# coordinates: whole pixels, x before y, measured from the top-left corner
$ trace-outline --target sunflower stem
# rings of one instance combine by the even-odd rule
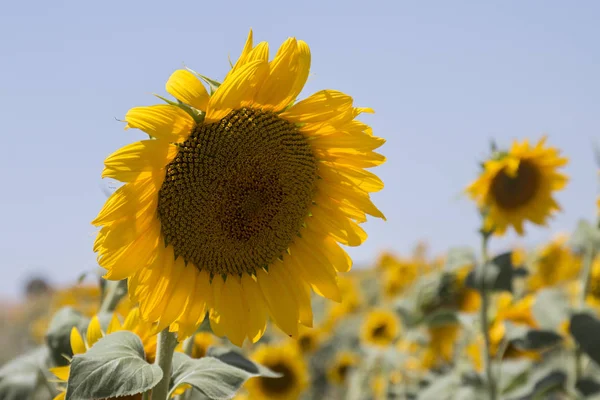
[[[581,278],[582,286],[578,307],[581,311],[584,308],[589,290],[590,281],[593,262],[595,255],[595,250],[593,244],[591,242],[585,247],[583,263],[583,268]],[[576,344],[575,351],[575,383],[582,377],[583,368],[582,367],[582,356],[583,354],[580,347]]]
[[[489,332],[488,319],[489,299],[485,279],[487,266],[489,262],[488,249],[488,244],[491,233],[482,231],[482,244],[481,248],[482,260],[481,283],[481,313],[480,317],[481,321],[481,329],[484,337],[485,347],[484,362],[487,379],[489,395],[490,400],[497,400],[497,395],[496,384],[492,368],[491,343]]]
[[[100,313],[105,312],[113,312],[122,298],[127,294],[127,288],[126,279],[121,281],[107,281],[106,285],[107,285],[106,293],[99,310]]]
[[[168,398],[170,378],[171,377],[172,361],[175,348],[177,344],[177,339],[174,333],[169,331],[168,327],[158,334],[157,347],[157,353],[155,362],[161,369],[163,373],[163,376],[160,382],[152,390],[152,400],[167,400]]]

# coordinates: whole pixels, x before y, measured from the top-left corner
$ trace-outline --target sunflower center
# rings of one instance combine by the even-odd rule
[[[338,374],[342,381],[344,381],[349,371],[350,367],[350,365],[346,364],[342,364],[338,366],[337,370]]]
[[[494,198],[499,207],[503,209],[510,210],[517,209],[529,203],[535,196],[539,188],[540,182],[540,173],[538,167],[530,161],[526,160],[521,160],[517,171],[514,177],[510,176],[503,170],[494,177],[491,184],[491,191]]]
[[[388,334],[387,333],[387,325],[385,324],[381,324],[376,326],[373,328],[372,334],[374,338],[387,338]]]
[[[312,350],[315,346],[315,345],[314,341],[312,337],[308,335],[306,335],[300,337],[297,342],[302,352],[308,352]]]
[[[267,365],[269,369],[277,373],[281,373],[282,377],[276,378],[260,377],[260,383],[263,391],[269,394],[284,394],[294,387],[296,381],[296,377],[292,369],[287,365],[283,363],[278,363],[271,365]]]
[[[232,112],[220,121],[196,126],[186,141],[180,144],[178,154],[166,168],[166,178],[159,192],[158,214],[165,243],[173,246],[176,257],[180,256],[200,269],[213,274],[229,275],[254,272],[256,268],[268,266],[287,249],[300,229],[310,207],[316,175],[317,164],[310,145],[294,124],[280,118],[276,114],[247,108]]]

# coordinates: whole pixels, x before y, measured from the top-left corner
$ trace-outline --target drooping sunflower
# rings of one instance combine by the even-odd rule
[[[130,109],[126,116],[127,127],[140,129],[153,137],[121,148],[106,159],[103,175],[125,182],[106,202],[93,224],[101,227],[94,246],[100,265],[108,270],[106,277],[113,280],[128,278],[130,296],[139,302],[143,318],[178,332],[180,340],[193,332],[209,310],[212,330],[219,336],[225,336],[240,346],[246,337],[255,342],[263,335],[268,315],[288,335],[297,336],[299,323],[312,326],[310,288],[324,297],[341,301],[336,274],[350,270],[351,260],[338,243],[358,247],[367,237],[360,225],[368,215],[385,218],[372,202],[369,193],[384,188],[381,179],[364,169],[382,164],[386,158],[374,151],[385,142],[374,136],[370,127],[354,118],[372,109],[354,107],[352,97],[334,90],[324,90],[295,103],[308,76],[311,56],[307,43],[293,38],[286,39],[271,62],[266,41],[254,46],[251,31],[241,55],[222,83],[210,96],[197,75],[187,69],[174,72],[165,87],[179,102]]]
[[[382,309],[370,311],[367,315],[366,318],[362,325],[361,332],[361,338],[364,344],[381,347],[386,347],[393,343],[401,329],[399,320],[395,313],[391,311]]]
[[[259,377],[249,380],[245,386],[249,393],[249,398],[256,400],[291,400],[298,399],[308,385],[309,381],[307,367],[302,356],[298,351],[297,347],[289,344],[275,346],[261,345],[250,357],[258,363],[265,366],[275,372],[282,374],[280,378]]]
[[[329,367],[326,375],[329,382],[334,384],[343,385],[346,381],[348,374],[359,362],[359,358],[357,354],[347,351],[340,351],[335,357],[333,361]]]
[[[493,157],[484,163],[481,175],[466,190],[483,211],[485,216],[484,229],[493,232],[498,235],[504,234],[508,227],[513,227],[518,234],[524,235],[523,223],[527,220],[539,225],[545,225],[547,218],[554,212],[561,209],[553,197],[553,192],[563,189],[568,181],[567,176],[558,172],[558,168],[563,166],[568,162],[568,158],[560,157],[558,148],[546,146],[546,137],[544,137],[534,146],[530,146],[529,141],[525,140],[521,143],[515,141],[508,152],[495,152]]]
[[[106,334],[124,330],[130,331],[134,333],[141,339],[144,349],[146,359],[149,363],[154,361],[156,354],[157,339],[153,325],[142,320],[138,309],[134,308],[128,314],[122,325],[115,313],[108,326]],[[81,334],[77,328],[73,327],[71,331],[70,340],[71,348],[74,355],[84,353],[100,339],[104,336],[98,317],[94,316],[90,321],[85,336]],[[60,392],[53,400],[64,400],[66,395],[66,384],[68,380],[70,371],[70,365],[62,366],[49,369],[58,379]],[[118,399],[142,399],[142,394],[125,397],[121,397]],[[185,390],[183,389],[176,392],[180,394]]]

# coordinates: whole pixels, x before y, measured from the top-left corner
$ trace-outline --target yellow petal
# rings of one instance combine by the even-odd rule
[[[127,145],[107,157],[104,163],[105,167],[102,173],[102,178],[108,177],[118,179],[125,181],[131,181],[143,177],[149,176],[153,173],[164,175],[164,169],[168,163],[172,161],[178,151],[177,147],[163,140],[145,140]]]
[[[238,59],[232,69],[228,74],[225,79],[226,80],[232,74],[241,67],[245,63],[247,55],[252,51],[253,47],[253,32],[254,31],[250,30],[244,47]]]
[[[242,275],[241,282],[243,293],[244,303],[251,305],[251,313],[247,316],[248,322],[247,333],[247,337],[254,343],[262,337],[266,329],[267,325],[266,325],[268,313],[267,308],[262,293],[258,284],[253,277],[246,275]]]
[[[261,83],[268,72],[268,66],[267,62],[259,60],[245,64],[228,77],[211,97],[208,106],[205,123],[215,122],[225,117],[231,110],[238,109],[251,102],[254,98],[258,85]]]
[[[265,109],[271,109],[277,111],[281,110],[288,106],[298,95],[302,89],[308,76],[310,65],[310,51],[308,47],[304,42],[300,43],[294,38],[290,38],[281,45],[275,57],[270,64],[270,71],[269,75],[261,86],[255,100],[259,104],[263,105]]]
[[[267,273],[263,269],[258,269],[256,274],[258,283],[265,299],[266,304],[275,323],[288,335],[297,336],[298,332],[299,310],[298,303],[291,290],[285,281],[275,274]],[[269,269],[277,268],[281,268],[281,265],[271,265]]]
[[[332,90],[322,90],[299,102],[294,105],[288,110],[279,116],[290,121],[301,123],[323,122],[336,117],[345,111],[352,107],[353,98],[341,92]]]
[[[70,369],[70,365],[66,365],[68,366],[54,367],[49,369],[51,373],[53,373],[56,377],[62,381],[68,381]]]
[[[174,72],[170,77],[166,84],[166,91],[177,99],[199,110],[205,111],[209,100],[209,95],[201,82],[191,71],[181,69]]]
[[[231,342],[240,347],[242,346],[247,334],[247,316],[251,313],[250,304],[244,304],[242,293],[242,288],[237,277],[232,276],[228,276],[225,282],[219,277],[215,277],[213,281],[215,305],[215,309],[220,316],[219,322],[220,330]]]
[[[100,322],[97,316],[94,316],[89,323],[88,328],[86,334],[86,341],[88,346],[91,347],[100,339],[104,336],[101,329]]]
[[[116,314],[113,314],[110,322],[107,328],[107,334],[108,334],[121,330],[121,324]]]
[[[73,327],[70,334],[70,341],[71,347],[73,354],[82,354],[86,352],[87,348],[83,339],[80,332],[76,329],[78,328]]]
[[[151,106],[130,108],[125,117],[125,121],[128,123],[127,128],[136,128],[141,130],[153,137],[166,140],[173,143],[183,142],[190,134],[195,124],[191,116],[177,106],[169,105],[155,105]]]
[[[172,324],[181,314],[185,312],[188,301],[195,287],[196,271],[193,265],[186,265],[182,257],[178,257],[173,264],[173,268],[180,271],[173,273],[180,278],[169,281],[169,287],[166,292],[168,296],[164,301],[165,307],[159,318],[157,332]]]

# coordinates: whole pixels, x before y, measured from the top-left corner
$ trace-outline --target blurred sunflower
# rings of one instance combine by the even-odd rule
[[[433,369],[452,362],[454,358],[454,350],[457,339],[460,332],[460,326],[457,324],[446,324],[442,325],[429,326],[427,329],[429,336],[429,341],[421,360],[421,367],[424,369]]]
[[[256,400],[270,399],[277,400],[291,400],[298,399],[309,383],[308,371],[302,356],[298,352],[297,347],[289,344],[275,346],[261,345],[250,357],[258,363],[265,366],[275,372],[282,374],[280,378],[257,377],[248,381],[245,386],[249,393],[249,398]]]
[[[497,296],[495,305],[496,315],[489,328],[490,344],[490,353],[493,357],[497,357],[506,336],[506,326],[505,322],[510,322],[517,325],[522,325],[531,328],[537,328],[538,326],[533,314],[532,308],[536,298],[531,294],[515,301],[511,293],[504,292]],[[502,359],[509,359],[525,357],[535,359],[539,358],[539,352],[522,350],[509,343],[502,354]]]
[[[287,335],[298,336],[298,324],[312,326],[310,290],[335,301],[342,300],[336,280],[337,273],[349,271],[352,261],[338,243],[358,247],[368,236],[358,224],[366,221],[366,214],[385,218],[372,202],[369,193],[383,189],[380,178],[364,169],[382,164],[386,158],[374,151],[385,142],[372,134],[372,128],[354,118],[372,109],[353,107],[352,96],[326,89],[295,103],[308,77],[311,59],[308,44],[291,37],[284,42],[271,62],[266,41],[254,46],[251,31],[241,55],[223,82],[210,96],[197,75],[185,69],[174,72],[165,87],[179,102],[130,109],[126,115],[127,128],[138,128],[153,137],[124,147],[106,158],[103,176],[126,182],[106,202],[93,224],[101,227],[94,246],[100,265],[108,270],[105,278],[113,280],[128,278],[130,296],[139,302],[143,318],[178,332],[179,340],[193,333],[209,309],[212,331],[240,346],[247,337],[254,343],[263,335],[269,315]]]
[[[377,309],[369,312],[366,317],[361,329],[361,339],[364,344],[381,347],[385,347],[393,343],[400,332],[400,323],[395,313],[391,311],[382,309]]]
[[[193,341],[191,357],[196,359],[201,358],[206,356],[208,348],[219,343],[219,340],[212,334],[208,332],[199,332],[193,335]],[[182,341],[176,346],[176,351],[184,352]]]
[[[64,307],[71,307],[82,314],[90,318],[97,314],[100,308],[102,301],[102,293],[101,288],[97,285],[83,284],[79,284],[58,290],[52,293],[49,303],[48,312],[36,319],[31,325],[30,331],[34,339],[38,342],[43,342],[52,316],[55,312]],[[132,308],[132,302],[126,297],[120,300],[115,310],[116,313],[125,317]]]
[[[536,291],[543,288],[555,286],[578,278],[581,270],[582,261],[580,256],[574,254],[567,244],[567,235],[560,235],[543,247],[531,265],[531,272],[528,278],[527,284],[530,291]]]
[[[600,257],[596,257],[593,262],[591,273],[589,280],[588,289],[587,287],[588,293],[586,299],[586,303],[590,305],[596,309],[596,310],[600,310]]]
[[[310,354],[318,349],[324,337],[324,333],[321,329],[317,328],[311,328],[301,327],[297,339],[292,342],[296,344],[302,354]]]
[[[148,362],[153,362],[156,355],[157,338],[155,333],[153,325],[141,320],[139,310],[136,308],[129,312],[123,324],[121,324],[115,313],[108,326],[106,333],[107,334],[123,330],[134,332],[141,340],[145,351],[145,356]],[[85,338],[77,328],[73,327],[71,331],[70,340],[71,348],[74,355],[83,354],[99,340],[103,337],[105,333],[102,331],[98,317],[94,316],[88,325]],[[66,395],[66,384],[68,380],[70,371],[70,365],[62,366],[49,369],[58,379],[60,393],[53,400],[64,400]],[[119,399],[142,399],[142,394],[125,397],[119,397]],[[181,394],[185,389],[183,388],[176,393]]]
[[[353,277],[347,276],[340,276],[338,280],[338,287],[339,287],[342,300],[338,303],[334,303],[330,304],[322,326],[324,331],[331,331],[339,320],[345,316],[359,310],[363,301],[357,280]]]
[[[359,362],[359,358],[357,354],[347,351],[342,351],[337,353],[333,361],[329,367],[326,374],[327,380],[331,383],[341,385],[345,384],[349,373]]]
[[[416,260],[408,259],[395,259],[393,263],[385,269],[383,280],[383,284],[384,294],[389,298],[393,298],[399,296],[414,283],[418,276],[420,264]]]
[[[481,305],[481,298],[478,291],[467,286],[466,280],[473,267],[472,265],[466,265],[455,270],[455,271],[443,274],[439,290],[439,306],[446,308],[452,308],[465,313],[472,313],[478,311]]]
[[[539,225],[545,225],[547,218],[554,212],[561,209],[553,197],[553,192],[563,189],[568,181],[567,176],[558,172],[558,168],[567,164],[568,159],[559,156],[559,150],[545,145],[546,137],[544,137],[534,146],[530,146],[529,141],[525,140],[521,143],[515,141],[508,152],[495,152],[492,158],[484,162],[482,174],[466,189],[469,194],[483,211],[485,216],[484,229],[493,232],[498,235],[503,235],[508,227],[513,227],[519,235],[524,235],[523,223],[527,220]]]

